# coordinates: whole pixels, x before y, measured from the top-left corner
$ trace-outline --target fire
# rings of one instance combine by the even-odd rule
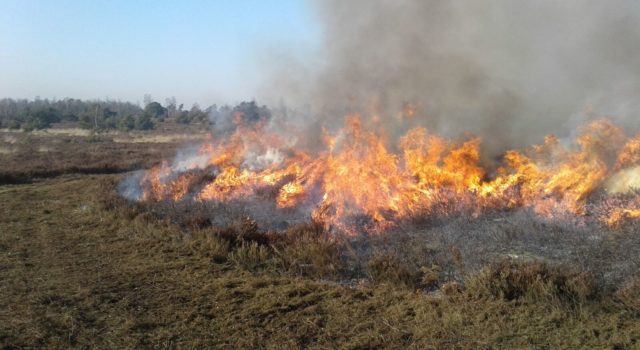
[[[632,189],[640,189],[640,166],[635,166],[635,167],[624,169],[618,172],[607,180],[605,184],[605,188],[609,193],[614,194],[621,194],[629,192]]]
[[[617,208],[612,210],[610,214],[606,219],[606,223],[610,226],[617,226],[621,224],[626,219],[636,219],[640,218],[640,209],[629,209]]]
[[[323,148],[319,150],[303,149],[271,130],[267,120],[247,121],[239,114],[234,116],[235,129],[223,135],[215,135],[202,145],[195,158],[206,161],[191,161],[174,167],[166,162],[146,172],[140,183],[145,201],[186,200],[223,202],[267,194],[282,209],[298,207],[310,208],[310,216],[326,225],[330,230],[353,234],[363,230],[371,233],[383,231],[403,220],[428,215],[450,215],[465,210],[479,216],[482,212],[520,208],[530,209],[542,217],[553,218],[569,215],[584,218],[594,218],[604,224],[614,226],[640,218],[640,195],[632,189],[640,187],[640,134],[629,139],[622,129],[607,120],[596,120],[581,127],[575,140],[561,140],[552,135],[546,137],[543,143],[522,151],[511,150],[504,153],[502,165],[492,170],[482,166],[480,138],[455,141],[433,134],[423,127],[412,128],[395,144],[386,138],[382,131],[364,125],[362,117],[357,114],[348,116],[342,129],[336,132],[322,131]],[[593,211],[594,198],[600,196],[627,196],[627,200]]]

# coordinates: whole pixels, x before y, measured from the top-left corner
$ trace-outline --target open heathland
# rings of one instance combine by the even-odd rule
[[[102,173],[86,174],[72,167],[61,168],[60,173],[46,179],[27,177],[31,170],[25,166],[21,184],[5,184],[0,187],[0,343],[5,348],[304,348],[601,348],[632,349],[640,343],[640,280],[630,269],[612,285],[602,285],[599,278],[580,266],[550,264],[534,255],[522,258],[508,252],[478,267],[470,246],[455,244],[429,247],[421,253],[437,257],[414,264],[398,245],[385,249],[382,237],[364,256],[356,243],[336,241],[312,223],[294,225],[278,236],[260,231],[250,219],[233,222],[228,228],[217,228],[194,219],[189,223],[176,221],[112,196],[123,175]],[[501,223],[509,233],[516,239],[528,226]],[[144,162],[157,163],[164,155],[144,156]],[[415,245],[415,237],[408,237],[404,247]],[[461,241],[466,232],[456,232],[453,240]],[[127,143],[128,151],[136,152],[135,143]],[[481,227],[468,234],[475,239]]]

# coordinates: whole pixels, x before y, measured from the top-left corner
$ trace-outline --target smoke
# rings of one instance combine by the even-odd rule
[[[141,186],[140,187],[140,182],[144,176],[144,171],[137,171],[132,174],[124,178],[118,185],[118,193],[123,197],[129,200],[134,201],[138,201],[142,199],[143,195],[143,190]]]
[[[323,45],[314,57],[304,61],[289,57],[275,70],[264,95],[267,101],[284,100],[287,105],[299,107],[309,103],[315,122],[329,127],[339,126],[346,113],[357,111],[373,117],[394,137],[411,124],[420,124],[451,137],[470,131],[482,137],[486,149],[497,151],[538,143],[546,133],[561,133],[593,117],[609,116],[631,133],[638,130],[637,114],[640,106],[640,2],[629,0],[609,2],[595,0],[569,1],[543,0],[535,1],[487,0],[465,1],[412,0],[324,0],[313,2],[323,29]]]
[[[614,194],[627,193],[640,190],[640,165],[632,168],[622,170],[607,180],[604,186],[607,192]]]

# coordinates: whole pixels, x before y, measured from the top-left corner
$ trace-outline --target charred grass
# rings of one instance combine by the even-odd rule
[[[6,348],[212,348],[620,348],[637,348],[639,336],[637,279],[631,279],[611,293],[601,290],[590,274],[570,267],[550,265],[537,261],[497,260],[477,270],[465,262],[464,250],[449,248],[439,257],[435,247],[415,248],[426,257],[417,263],[409,260],[400,248],[379,249],[363,257],[358,248],[331,238],[317,225],[310,224],[291,227],[283,234],[262,233],[249,218],[224,229],[203,225],[187,226],[155,217],[153,213],[109,195],[117,178],[109,175],[60,177],[23,185],[0,186],[0,295],[0,344]],[[355,276],[356,283],[345,283],[342,276]],[[451,260],[451,273],[440,259]],[[416,246],[409,238],[405,244]]]

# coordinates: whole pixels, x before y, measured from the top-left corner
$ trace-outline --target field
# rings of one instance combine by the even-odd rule
[[[333,241],[311,224],[299,225],[276,237],[256,230],[252,221],[233,220],[228,228],[211,227],[212,218],[176,218],[147,207],[134,205],[116,195],[115,187],[131,170],[147,168],[171,156],[190,130],[149,133],[92,135],[70,131],[45,133],[0,132],[0,344],[5,348],[406,348],[426,349],[543,348],[633,349],[640,346],[640,284],[636,266],[624,256],[604,258],[606,283],[569,258],[562,267],[539,262],[537,256],[515,259],[512,250],[485,260],[473,256],[473,245],[430,246],[428,252],[413,252],[417,257],[429,253],[435,257],[413,265],[403,253],[417,241],[391,242],[382,238],[372,242],[364,260],[358,252],[364,248],[353,243]],[[609,239],[612,253],[637,259],[637,252],[620,242],[637,242],[634,226]],[[517,224],[519,231],[545,231],[549,226]],[[466,225],[446,228],[464,242]],[[498,239],[513,240],[517,230],[510,226],[499,232],[513,232]],[[616,265],[625,271],[623,278],[614,275]],[[539,236],[542,243],[550,237]]]

